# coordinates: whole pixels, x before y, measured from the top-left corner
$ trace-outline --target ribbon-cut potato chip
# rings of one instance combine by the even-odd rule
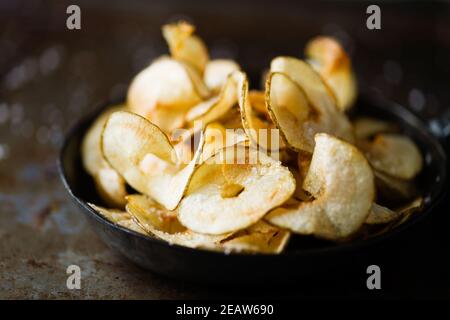
[[[248,139],[243,129],[226,129],[224,126],[217,122],[213,122],[207,126],[204,133],[205,137],[205,142],[202,155],[202,161],[205,161],[224,148],[239,144],[248,141]]]
[[[102,138],[102,148],[105,158],[134,189],[149,196],[171,211],[177,206],[184,194],[188,184],[200,158],[203,146],[203,135],[192,160],[186,165],[179,163],[176,153],[167,136],[156,126],[141,116],[128,112],[120,112],[112,113],[105,125]]]
[[[334,38],[321,36],[313,39],[306,45],[305,54],[307,58],[316,71],[321,75],[328,86],[332,89],[337,101],[337,105],[340,110],[344,111],[350,108],[355,102],[357,94],[357,83],[352,69],[351,62],[347,54],[340,44]]]
[[[83,164],[87,172],[93,177],[98,193],[106,204],[115,207],[123,207],[125,204],[126,188],[124,179],[112,168],[104,158],[102,154],[100,144],[103,127],[110,114],[116,111],[124,109],[122,105],[110,107],[99,116],[87,132],[82,142],[81,151]]]
[[[168,24],[163,26],[162,31],[164,37],[168,44],[171,56],[175,59],[188,63],[196,68],[202,74],[209,59],[208,51],[205,45],[201,39],[193,34],[195,30],[195,27],[187,22],[182,21],[176,23]]]
[[[232,235],[229,239],[222,240],[221,246],[225,252],[244,252],[267,253],[281,253],[289,241],[290,236],[290,232],[286,230],[275,227],[261,220],[257,222],[253,225]]]
[[[380,205],[376,203],[373,203],[369,214],[364,223],[367,224],[383,224],[388,223],[397,219],[401,216],[401,212],[397,211],[394,211],[386,207]]]
[[[282,133],[289,147],[297,151],[301,150],[311,152],[314,147],[314,134],[322,132],[334,135],[351,143],[354,143],[354,135],[352,126],[346,115],[339,111],[332,96],[320,76],[306,63],[298,59],[290,57],[279,57],[272,60],[271,65],[271,73],[266,84],[266,101],[270,115]],[[296,118],[290,122],[281,121],[280,114],[286,120],[285,113],[287,109]],[[297,128],[301,128],[302,134],[296,132]],[[281,107],[283,107],[283,112],[278,111]],[[296,84],[290,86],[289,81]],[[295,122],[299,127],[294,127]]]
[[[423,160],[420,151],[413,141],[409,137],[398,134],[378,134],[372,142],[362,145],[361,146],[365,152],[367,158],[373,167],[377,170],[385,173],[391,176],[401,179],[412,179],[422,170],[423,164]]]
[[[247,76],[244,72],[234,73],[238,86],[238,101],[241,115],[242,125],[250,141],[254,143],[256,147],[275,152],[279,152],[284,146],[280,137],[279,130],[275,128],[273,124],[259,118],[255,112],[251,103],[249,91],[249,85]]]
[[[386,174],[374,169],[375,181],[377,189],[377,196],[381,197],[386,200],[390,202],[401,202],[413,198],[417,193],[417,189],[415,185],[412,181],[396,178]]]
[[[232,72],[240,70],[240,67],[235,61],[226,59],[215,59],[217,60],[212,60],[207,63],[203,76],[204,81],[206,85],[212,92],[219,93],[227,80],[228,77]]]
[[[196,233],[186,228],[179,223],[176,211],[169,211],[159,206],[147,197],[140,195],[127,196],[127,201],[126,210],[135,220],[138,225],[150,235],[161,239],[173,244],[194,248],[219,249],[221,241],[231,236],[231,234],[213,235],[208,235]]]
[[[266,216],[266,220],[275,225],[286,228],[301,234],[313,234],[322,238],[337,240],[345,238],[359,229],[368,216],[375,194],[373,173],[367,161],[358,149],[352,145],[329,135],[323,133],[315,135],[316,144],[309,169],[303,185],[304,189],[313,195],[315,199],[309,202],[299,202],[298,205],[275,209]]]
[[[234,73],[229,74],[218,96],[213,97],[208,100],[204,101],[190,109],[186,116],[186,121],[201,121],[205,125],[209,123],[218,119],[227,113],[237,102],[237,86],[235,78],[240,72],[236,70],[236,74]]]
[[[127,104],[130,110],[147,118],[165,130],[175,127],[180,127],[183,123],[184,114],[187,109],[199,103],[209,96],[209,92],[198,73],[187,65],[179,61],[167,57],[163,57],[156,60],[146,68],[139,73],[133,80],[129,88],[127,98]]]
[[[399,130],[393,123],[392,123],[374,118],[366,117],[359,117],[353,121],[353,125],[356,138],[359,141],[372,138],[374,136],[379,133],[391,133]]]
[[[108,209],[94,204],[88,203],[90,207],[91,207],[99,213],[105,218],[110,221],[116,224],[126,228],[142,234],[146,234],[145,230],[138,224],[136,222],[133,218],[128,212],[120,210],[114,209]]]
[[[263,153],[250,148],[241,146],[232,146],[222,150],[200,166],[197,170],[192,179],[187,192],[178,209],[180,222],[188,228],[196,232],[210,234],[221,234],[246,228],[260,219],[271,209],[283,203],[291,196],[295,188],[295,181],[290,171],[279,163]],[[231,188],[235,192],[229,192]]]

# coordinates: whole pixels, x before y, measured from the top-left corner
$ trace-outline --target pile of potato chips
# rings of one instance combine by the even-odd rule
[[[129,87],[126,104],[109,107],[99,116],[87,133],[82,144],[82,157],[85,168],[94,180],[99,194],[108,208],[90,204],[97,211],[112,222],[140,233],[182,246],[230,252],[279,253],[284,250],[292,233],[340,242],[364,238],[387,231],[404,221],[423,205],[413,180],[422,169],[422,155],[411,139],[399,133],[394,124],[371,118],[361,118],[350,121],[346,113],[355,103],[357,87],[350,60],[338,41],[328,37],[316,37],[306,45],[304,61],[294,57],[275,57],[264,76],[265,89],[250,90],[247,76],[233,60],[210,60],[206,46],[194,33],[194,27],[184,21],[162,27],[171,54],[155,60],[135,77]]]

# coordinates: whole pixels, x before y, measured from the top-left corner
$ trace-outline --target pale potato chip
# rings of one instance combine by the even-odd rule
[[[146,234],[145,230],[142,229],[136,222],[130,214],[125,211],[114,209],[109,209],[89,203],[87,204],[99,213],[105,218],[110,221],[118,225],[131,230],[142,234]]]
[[[144,195],[134,194],[136,195],[128,195],[126,198],[127,202],[126,207],[127,212],[135,218],[137,223],[148,233],[152,233],[155,228],[158,230],[169,233],[186,232],[186,228],[179,223],[177,216],[177,212],[168,210],[162,207],[150,198]]]
[[[357,85],[355,76],[351,66],[351,62],[347,54],[340,44],[334,38],[321,36],[313,39],[306,45],[305,52],[306,57],[314,68],[323,78],[325,82],[332,90],[336,98],[339,109],[343,111],[347,110],[354,105],[357,95]]]
[[[242,125],[249,139],[254,145],[266,150],[277,152],[284,147],[278,129],[276,129],[272,123],[269,123],[258,118],[254,111],[249,98],[249,85],[247,75],[242,72],[235,72],[235,76],[238,86],[238,101],[241,115]]]
[[[260,219],[271,209],[281,204],[291,196],[295,188],[295,181],[288,169],[264,154],[248,147],[235,146],[224,149],[199,167],[192,179],[185,197],[179,205],[179,218],[181,223],[195,232],[210,234],[221,234],[246,228]],[[222,197],[223,188],[231,182],[245,187],[236,197]],[[225,169],[227,178],[223,177]]]
[[[186,120],[191,122],[194,121],[201,121],[205,125],[218,119],[227,113],[237,102],[237,86],[234,73],[231,73],[227,78],[225,83],[222,88],[218,96],[213,97],[208,100],[202,102],[190,109],[186,116]]]
[[[370,143],[361,146],[365,152],[366,157],[374,168],[391,176],[401,179],[412,179],[422,170],[423,164],[423,160],[420,151],[413,141],[408,136],[397,134],[377,134],[374,140]]]
[[[164,25],[162,31],[164,37],[168,44],[170,50],[171,56],[175,59],[182,61],[191,65],[196,68],[202,74],[209,59],[208,51],[205,45],[201,39],[193,34],[195,30],[195,27],[188,23],[181,20],[180,22]]]
[[[236,233],[229,238],[221,241],[221,247],[227,252],[239,252],[262,253],[281,253],[289,241],[290,235],[289,231],[272,226],[264,221],[260,220],[253,225]]]
[[[374,170],[375,179],[378,195],[391,202],[397,202],[410,199],[417,194],[417,190],[415,184],[410,181],[392,177],[377,170]]]
[[[219,250],[221,241],[231,236],[231,234],[213,235],[208,235],[196,233],[189,230],[180,224],[178,220],[176,211],[168,211],[154,203],[147,197],[140,195],[136,195],[127,198],[128,200],[126,207],[127,212],[133,217],[138,225],[150,235],[166,241],[171,244],[175,244],[192,248],[204,248],[208,249]]]
[[[164,110],[185,111],[189,108],[199,103],[205,98],[209,97],[209,92],[199,75],[187,65],[179,61],[167,57],[163,57],[156,60],[138,74],[133,80],[129,88],[127,96],[127,104],[130,110],[153,121],[158,125],[166,121],[165,117],[159,117],[155,116],[155,110]]]
[[[316,144],[309,169],[303,185],[304,189],[313,195],[315,199],[309,202],[301,202],[297,205],[276,209],[269,213],[265,219],[277,226],[287,228],[294,232],[302,234],[312,234],[318,237],[335,240],[345,238],[358,230],[366,219],[375,196],[374,179],[372,171],[367,161],[356,147],[329,135],[322,133],[315,136]]]
[[[212,91],[216,93],[219,93],[226,82],[229,75],[233,72],[240,69],[240,67],[235,61],[226,59],[215,59],[217,60],[212,60],[207,63],[203,76],[204,81],[207,87]]]
[[[379,133],[393,132],[397,131],[397,127],[392,123],[374,118],[366,117],[359,117],[353,121],[353,125],[355,133],[356,139],[360,141],[371,138],[375,135]]]
[[[124,105],[119,105],[110,107],[100,114],[84,136],[81,147],[81,152],[83,165],[87,172],[93,177],[97,191],[104,202],[108,205],[114,207],[123,207],[125,203],[126,188],[124,179],[112,168],[104,158],[102,154],[100,145],[101,139],[101,134],[105,123],[108,118],[113,112],[124,109]]]
[[[202,158],[202,162],[208,159],[221,150],[221,149],[246,142],[248,139],[243,129],[227,129],[222,125],[218,122],[213,122],[208,125],[205,130],[205,144],[203,149]]]
[[[397,219],[401,216],[401,213],[397,211],[394,211],[386,207],[380,205],[376,203],[373,203],[369,214],[364,223],[367,224],[383,224],[388,223]]]
[[[294,115],[308,115],[308,118],[299,117],[298,122],[301,123],[307,119],[309,122],[306,127],[309,131],[303,128],[304,134],[308,133],[305,138],[301,141],[291,139],[289,146],[295,150],[303,150],[311,153],[314,145],[313,134],[322,132],[334,135],[351,143],[354,143],[354,133],[351,124],[346,115],[340,112],[336,106],[333,98],[320,76],[314,71],[310,65],[298,59],[290,57],[277,57],[271,61],[271,72],[278,74],[285,74],[287,78],[294,82],[298,88],[301,88],[303,94],[308,102],[309,109],[305,109],[304,103],[300,104],[301,112],[297,110]],[[271,91],[276,89],[281,90],[279,86],[273,85],[270,79],[266,84],[266,101],[269,111],[277,107],[277,105],[272,105],[273,91]],[[287,136],[287,131],[292,137],[291,127],[281,128],[280,123],[276,123],[281,131]],[[292,93],[293,97],[300,99],[301,93]],[[283,79],[280,75],[276,77]],[[289,110],[294,110],[292,106]],[[271,112],[271,117],[275,114]],[[292,90],[296,87],[291,86]],[[285,83],[287,81],[279,80]]]
[[[179,163],[176,153],[167,136],[157,127],[141,116],[127,112],[116,112],[110,116],[104,128],[102,140],[102,149],[105,157],[112,167],[116,169],[134,189],[151,197],[167,209],[172,210],[177,207],[187,188],[188,184],[200,158],[204,142],[202,134],[198,148],[192,160],[187,164]],[[151,168],[159,168],[153,172]]]

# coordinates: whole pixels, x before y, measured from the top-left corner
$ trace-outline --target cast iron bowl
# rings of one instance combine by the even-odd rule
[[[193,249],[167,243],[161,240],[145,236],[115,224],[104,218],[86,203],[90,202],[98,204],[102,203],[97,194],[92,179],[83,168],[80,155],[80,144],[85,133],[99,113],[114,102],[110,101],[103,104],[93,113],[80,121],[67,135],[60,154],[59,165],[60,175],[65,187],[85,215],[96,232],[105,243],[142,267],[173,278],[198,282],[232,285],[237,283],[246,284],[267,283],[273,281],[277,283],[288,283],[296,279],[327,272],[331,269],[345,266],[361,251],[367,252],[371,247],[384,245],[396,236],[404,235],[408,229],[428,216],[444,195],[446,189],[447,175],[446,155],[439,141],[419,118],[402,106],[385,100],[377,95],[365,94],[358,98],[356,112],[362,114],[396,122],[406,134],[413,138],[421,150],[424,157],[424,168],[417,180],[424,198],[424,208],[422,214],[415,215],[405,223],[389,232],[369,239],[340,244],[317,240],[309,237],[295,237],[284,252],[278,255],[260,254],[228,254],[198,249]]]

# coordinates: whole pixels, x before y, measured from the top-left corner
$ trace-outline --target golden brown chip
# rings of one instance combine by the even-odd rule
[[[138,225],[131,215],[125,211],[114,209],[109,209],[89,203],[87,204],[90,206],[108,220],[116,224],[131,230],[142,234],[146,234],[145,230],[142,229],[140,225]]]
[[[201,39],[193,34],[195,30],[194,26],[181,20],[180,22],[164,25],[162,29],[163,36],[167,42],[170,50],[171,56],[175,59],[182,61],[191,65],[196,68],[202,74],[209,59],[208,51],[205,45]]]
[[[239,231],[228,239],[226,239],[221,242],[221,246],[225,252],[241,252],[264,253],[281,253],[287,244],[290,237],[290,232],[286,230],[275,227],[262,221],[258,221],[258,222],[244,230]]]
[[[323,78],[326,83],[332,90],[337,100],[337,105],[340,110],[344,111],[350,108],[355,102],[357,94],[357,83],[351,66],[351,62],[347,54],[339,43],[334,38],[321,36],[313,39],[308,43],[305,49],[305,54],[311,64],[315,69]]]

